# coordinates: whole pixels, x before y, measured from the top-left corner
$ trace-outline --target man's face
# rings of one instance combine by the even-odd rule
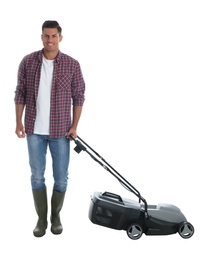
[[[63,41],[62,40],[63,36],[59,35],[58,30],[55,28],[45,28],[42,33],[41,38],[43,43],[44,49],[47,52],[53,52],[58,51],[59,47],[59,42]]]

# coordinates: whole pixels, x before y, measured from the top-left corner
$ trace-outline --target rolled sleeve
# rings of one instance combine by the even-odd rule
[[[26,82],[24,70],[24,59],[23,59],[19,66],[18,73],[17,77],[18,77],[17,85],[16,87],[14,100],[15,104],[25,104],[26,102],[26,86],[25,88]]]
[[[72,81],[72,94],[73,106],[83,106],[85,99],[85,84],[81,69],[80,65],[77,61],[76,68],[75,73],[74,73]]]

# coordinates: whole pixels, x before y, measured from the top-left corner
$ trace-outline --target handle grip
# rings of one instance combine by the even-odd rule
[[[115,194],[110,192],[105,192],[101,195],[104,196],[106,196],[117,200],[122,203],[123,203],[123,201],[120,195]]]

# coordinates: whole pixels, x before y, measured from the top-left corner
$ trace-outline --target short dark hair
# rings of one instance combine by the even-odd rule
[[[62,29],[57,21],[53,20],[48,20],[44,22],[42,26],[42,33],[44,29],[45,28],[57,28],[59,35],[61,35]]]

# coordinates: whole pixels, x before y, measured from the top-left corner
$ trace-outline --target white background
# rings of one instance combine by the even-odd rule
[[[109,259],[143,259],[194,259],[197,255],[206,256],[202,243],[205,239],[205,183],[203,179],[205,172],[206,141],[205,134],[206,130],[205,117],[206,106],[205,100],[206,38],[206,14],[205,1],[174,0],[170,1],[99,0],[37,1],[13,0],[2,3],[0,8],[1,40],[1,93],[0,97],[1,137],[1,184],[0,195],[1,241],[0,259],[6,259]],[[125,231],[119,231],[92,224],[88,218],[90,195],[95,191],[111,191],[126,197],[136,199],[127,191],[107,172],[83,152],[78,155],[73,150],[74,145],[72,142],[69,186],[61,216],[64,228],[62,235],[54,236],[49,229],[43,238],[35,238],[32,233],[37,220],[31,192],[26,140],[18,139],[15,134],[15,113],[13,100],[18,66],[24,55],[42,48],[41,37],[41,24],[48,19],[56,19],[63,28],[63,40],[60,46],[61,51],[75,58],[80,62],[86,83],[86,101],[77,133],[97,151],[117,170],[137,188],[150,204],[162,202],[174,204],[179,207],[195,228],[195,235],[189,239],[183,239],[177,234],[169,236],[142,236],[141,240],[134,241],[128,238]],[[46,173],[49,201],[53,184],[49,152]]]

